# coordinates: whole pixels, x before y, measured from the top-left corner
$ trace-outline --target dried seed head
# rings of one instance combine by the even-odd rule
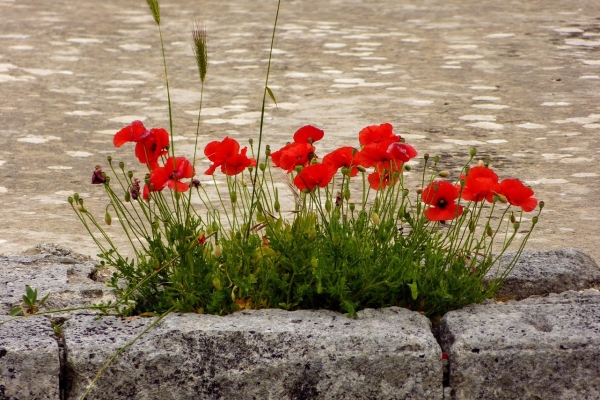
[[[195,23],[192,32],[192,41],[193,49],[195,56],[199,72],[201,82],[204,83],[207,71],[207,51],[206,30],[205,26]]]

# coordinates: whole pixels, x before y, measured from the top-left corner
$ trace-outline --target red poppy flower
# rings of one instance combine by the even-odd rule
[[[150,182],[154,185],[152,191],[160,191],[166,186],[173,190],[180,192],[188,191],[189,183],[184,183],[179,180],[193,177],[194,173],[194,166],[184,157],[169,157],[164,166],[153,170],[150,176]]]
[[[226,137],[221,141],[214,141],[207,144],[204,150],[204,154],[208,157],[207,158],[214,163],[205,171],[205,175],[211,175],[215,172],[216,168],[222,165],[229,158],[238,154],[240,147],[239,143],[234,139]]]
[[[136,120],[130,125],[122,129],[116,133],[113,139],[113,143],[117,148],[128,142],[136,142],[135,155],[141,163],[147,164],[150,169],[158,168],[158,158],[167,154],[169,145],[169,136],[167,130],[160,128],[154,128],[147,130],[141,121]]]
[[[534,191],[523,184],[520,180],[510,178],[508,179],[504,179],[500,184],[501,192],[510,204],[516,206],[521,207],[524,212],[529,212],[536,208],[538,202],[536,198],[533,197]]]
[[[360,144],[364,146],[371,143],[377,143],[395,136],[392,131],[393,129],[392,125],[388,123],[378,125],[368,126],[362,129],[359,133],[359,140]]]
[[[327,186],[335,174],[335,170],[330,166],[326,164],[311,164],[300,171],[294,179],[294,183],[298,189],[304,192],[312,191],[316,186],[323,187]]]
[[[374,173],[369,174],[367,178],[371,188],[375,190],[381,190],[386,187],[395,185],[399,180],[399,176],[402,171],[403,163],[400,161],[389,161],[376,164]]]
[[[396,155],[389,152],[388,151],[392,145],[401,139],[397,136],[392,136],[377,142],[373,142],[366,145],[362,148],[357,157],[359,164],[366,168],[374,166],[379,163],[395,160],[402,161],[402,160],[396,158]]]
[[[270,155],[274,165],[283,169],[289,173],[297,166],[307,166],[312,158],[316,158],[313,145],[309,143],[298,143],[294,142],[288,144],[278,151],[274,152]]]
[[[463,213],[463,207],[455,203],[460,194],[460,188],[446,181],[434,181],[427,186],[422,192],[421,197],[424,202],[429,205],[423,212],[428,221],[442,221],[454,219]]]
[[[244,147],[241,152],[232,155],[225,159],[225,160],[221,166],[221,170],[224,174],[232,176],[240,173],[249,166],[256,166],[256,159],[246,157],[247,147]]]
[[[402,162],[407,162],[418,155],[418,153],[414,147],[409,144],[401,142],[393,142],[388,147],[387,152],[392,155],[394,159],[404,161]]]
[[[309,143],[311,144],[323,138],[324,134],[324,131],[313,126],[309,125],[303,127],[296,131],[293,137],[295,143]]]
[[[358,150],[350,146],[345,146],[339,148],[328,154],[323,157],[322,163],[329,165],[337,172],[338,169],[343,167],[346,168],[351,168],[350,176],[353,177],[358,174],[358,170],[355,166],[359,165],[358,160]]]
[[[465,185],[462,192],[462,198],[465,200],[478,202],[485,199],[489,202],[493,202],[493,196],[500,192],[500,187],[497,174],[487,167],[483,166],[476,166],[470,169],[466,177],[460,177],[465,179]]]

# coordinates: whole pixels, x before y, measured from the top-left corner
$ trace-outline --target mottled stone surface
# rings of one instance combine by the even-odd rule
[[[442,399],[442,370],[441,351],[430,330],[430,322],[420,314],[397,308],[359,311],[359,319],[350,319],[341,314],[325,311],[289,311],[277,310],[247,311],[224,317],[189,314],[171,314],[118,357],[98,380],[91,393],[93,399],[231,399],[340,399],[345,398]],[[68,384],[67,399],[78,399],[104,363],[122,346],[131,340],[154,320],[148,319],[123,320],[112,316],[97,320],[92,317],[77,316],[65,323],[63,328],[67,353],[66,362]]]
[[[59,400],[59,379],[60,371],[59,348],[49,319],[42,317],[31,317],[9,322],[0,325],[0,399],[7,400],[52,399]],[[10,317],[0,316],[0,321],[5,321]]]
[[[581,292],[568,291],[562,294],[527,299],[519,302],[513,301],[503,304],[488,304],[468,307],[448,313],[442,319],[440,328],[442,349],[449,355],[450,374],[450,385],[453,399],[600,399],[600,291],[592,289]]]
[[[357,144],[356,135],[365,126],[389,121],[420,153],[441,154],[441,166],[457,177],[457,168],[466,161],[470,146],[478,146],[480,158],[490,157],[501,178],[520,177],[534,188],[537,197],[546,201],[546,207],[529,245],[533,250],[576,246],[597,260],[600,256],[600,194],[598,156],[600,145],[600,30],[598,23],[600,4],[597,0],[531,0],[514,2],[467,0],[380,0],[282,1],[270,83],[279,107],[267,106],[264,140],[275,148],[285,143],[300,126],[313,123],[326,131],[326,137],[317,144],[320,156],[341,144]],[[98,250],[66,202],[66,196],[79,191],[100,221],[108,200],[101,188],[89,184],[94,165],[106,166],[106,155],[122,161],[139,175],[145,172],[133,155],[132,146],[114,149],[111,135],[137,117],[148,127],[168,127],[168,114],[157,30],[145,1],[96,0],[60,1],[21,0],[0,2],[3,22],[0,26],[0,118],[0,201],[4,215],[0,222],[0,252],[11,255],[39,243],[53,241],[93,256]],[[228,135],[245,143],[249,137],[256,140],[267,53],[277,2],[237,0],[161,0],[163,31],[170,72],[177,153],[192,155],[200,86],[190,46],[190,26],[195,19],[207,23],[209,59],[199,146]],[[118,244],[126,243],[117,223],[107,228]],[[409,189],[418,185],[420,173],[407,177]],[[201,160],[197,169],[202,172],[208,164]]]
[[[26,284],[38,290],[38,301],[51,292],[41,310],[52,310],[84,306],[114,299],[114,293],[102,283],[93,279],[97,274],[96,263],[86,257],[59,246],[48,244],[38,246],[21,255],[5,256],[0,256],[0,314],[8,314],[12,308],[20,303],[25,292]]]
[[[600,287],[600,268],[590,256],[576,249],[570,248],[541,251],[527,250],[522,253],[512,270],[506,278],[503,285],[498,292],[496,298],[502,300],[515,299],[519,300],[536,295],[547,295],[551,293],[560,293],[570,290],[579,290]],[[492,279],[504,271],[513,258],[515,254],[506,254],[497,268],[492,268],[486,277]]]

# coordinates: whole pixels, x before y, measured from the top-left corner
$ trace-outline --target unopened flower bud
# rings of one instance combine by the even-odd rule
[[[281,208],[279,200],[276,200],[274,204],[274,208],[275,212],[278,212],[279,213]]]
[[[266,164],[265,163],[261,163],[259,166],[259,169],[263,172],[264,172],[266,168]]]
[[[359,171],[364,173],[365,171],[366,173],[366,169],[362,166],[359,165],[355,167],[359,170]]]
[[[380,221],[379,217],[377,213],[373,213],[371,219],[372,217],[372,220],[374,224],[374,225],[378,225]]]
[[[514,224],[516,221],[516,217],[515,219],[514,213],[511,212],[510,217],[510,222]]]
[[[426,162],[429,158],[429,154],[427,153],[426,152],[423,156],[423,157]]]
[[[470,220],[468,226],[469,231],[472,233],[475,231],[476,227],[475,221],[474,220]]]
[[[105,214],[105,221],[107,225],[111,225],[112,221],[112,219],[109,213],[107,211]]]
[[[296,172],[299,173],[302,171],[303,167],[300,165],[296,165],[295,168]]]
[[[514,222],[513,225],[514,230],[518,230],[520,226],[520,223],[518,222]]]
[[[74,193],[73,198],[76,201],[74,202],[78,202],[80,197],[78,193]]]
[[[450,174],[450,172],[446,170],[445,170],[438,172],[438,176],[442,177],[443,178],[447,178]]]
[[[493,230],[490,225],[487,225],[486,228],[486,232],[487,236],[492,237],[494,232],[493,231]]]
[[[534,225],[538,223],[538,217],[536,216],[535,215],[532,219],[532,225]]]
[[[341,169],[341,173],[344,175],[349,175],[351,170],[350,168],[342,167]]]
[[[352,212],[354,211],[356,206],[355,205],[354,203],[350,203],[349,206],[350,211]]]
[[[120,161],[122,162],[119,162],[119,168],[123,170],[125,166],[124,162]]]
[[[349,188],[347,186],[344,190],[343,197],[347,202],[350,199],[351,193]]]
[[[69,196],[67,200],[69,204],[73,204],[74,199],[72,198],[74,197]]]
[[[248,141],[251,146],[253,145],[253,140],[251,137]]]
[[[330,212],[332,207],[332,204],[330,199],[328,197],[325,203],[325,210],[328,212]]]
[[[403,169],[408,172],[409,171],[411,171],[412,167],[412,166],[408,164],[404,164]]]
[[[440,159],[440,157],[436,155],[433,159],[435,163],[438,163]]]
[[[484,161],[482,160],[478,160],[477,165],[477,166],[481,166],[480,167],[485,165]]]
[[[131,200],[131,196],[129,192],[127,192],[124,194],[124,198],[125,202],[129,202]]]
[[[112,158],[113,157],[109,156],[107,158],[108,163],[111,164],[112,162]]]
[[[540,211],[542,208],[543,210],[543,208],[545,204],[545,203],[544,201],[540,201],[539,204]]]
[[[474,157],[477,153],[477,149],[474,147],[473,146],[470,150],[470,156]]]
[[[408,196],[409,192],[409,190],[407,189],[403,189],[402,192],[402,197],[404,197]]]
[[[421,195],[423,191],[423,190],[422,188],[418,188],[417,190],[416,188],[416,193],[419,195]]]
[[[233,192],[230,192],[230,196],[231,202],[235,204],[237,201],[237,193],[235,191],[231,191]]]

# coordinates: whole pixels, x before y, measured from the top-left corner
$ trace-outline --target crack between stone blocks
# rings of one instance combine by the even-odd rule
[[[448,358],[442,359],[443,367],[443,379],[442,381],[443,385],[443,389],[442,398],[448,400],[452,399],[452,391],[449,384],[450,376],[450,359]],[[440,320],[435,321],[431,320],[431,331],[436,341],[442,350],[442,354],[446,354],[443,347],[441,337],[441,325]]]
[[[59,373],[59,396],[60,400],[66,400],[68,392],[68,385],[66,360],[67,352],[62,327],[67,318],[60,317],[56,317],[51,319],[52,327],[54,331],[54,337],[57,342],[58,348],[58,354],[60,366]]]

